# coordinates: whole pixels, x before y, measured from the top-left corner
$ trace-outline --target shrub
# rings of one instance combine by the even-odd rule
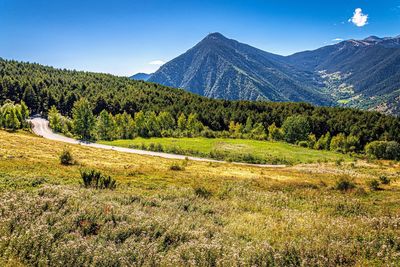
[[[141,150],[148,150],[148,148],[145,143],[142,143],[140,147]]]
[[[341,166],[344,160],[341,158],[337,159],[335,162],[336,166]]]
[[[386,148],[385,155],[386,159],[396,160],[400,160],[400,144],[394,141],[390,141],[386,143]]]
[[[309,134],[308,137],[308,147],[312,149],[312,147],[313,149],[317,141],[315,134]]]
[[[157,143],[154,148],[155,151],[158,152],[163,152],[164,151],[163,146],[159,143]]]
[[[181,171],[185,169],[184,167],[176,163],[172,164],[169,168],[170,170],[177,171]]]
[[[213,193],[204,187],[200,186],[194,188],[194,192],[197,197],[200,197],[208,199],[210,197],[211,197],[212,194]]]
[[[380,180],[381,184],[387,185],[390,184],[391,181],[390,178],[386,177],[388,176],[383,175],[379,177],[379,182]]]
[[[346,147],[345,149],[346,143],[346,136],[342,133],[340,133],[332,138],[331,141],[330,146],[330,150],[338,152],[346,152]]]
[[[394,160],[399,160],[400,158],[400,144],[394,141],[374,141],[366,145],[365,150],[366,154],[370,157],[379,159]]]
[[[268,127],[268,136],[269,140],[273,140],[278,141],[283,139],[283,133],[282,129],[278,128],[274,122],[273,124]]]
[[[379,186],[379,181],[375,179],[368,181],[367,184],[371,191],[376,191],[380,189]]]
[[[82,236],[86,236],[97,235],[99,231],[100,227],[100,225],[96,222],[94,218],[93,218],[89,215],[81,215],[77,218],[75,223],[77,228],[79,229]]]
[[[70,150],[66,149],[64,149],[61,154],[59,158],[60,158],[60,163],[63,165],[73,165],[74,163],[74,161],[71,153]]]
[[[344,191],[348,191],[353,189],[357,186],[355,184],[346,178],[340,178],[336,183],[335,189],[343,192]]]
[[[350,135],[346,138],[346,142],[345,147],[346,152],[353,152],[357,151],[359,147],[360,141],[359,137],[352,135]]]
[[[330,133],[328,131],[326,134],[321,136],[315,144],[314,149],[321,150],[328,150],[330,149],[331,137]]]
[[[307,141],[301,141],[297,143],[299,144],[298,145],[301,147],[307,148],[309,146]]]
[[[83,170],[85,171],[81,171],[81,179],[82,177],[84,187],[88,188],[103,189],[110,189],[112,190],[116,188],[116,181],[112,178],[110,176],[106,176],[101,173],[101,172],[94,170]]]

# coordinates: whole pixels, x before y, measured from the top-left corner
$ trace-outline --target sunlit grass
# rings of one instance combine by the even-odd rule
[[[252,167],[229,164],[170,160],[73,145],[68,146],[77,164],[70,166],[61,166],[59,156],[66,144],[46,140],[26,133],[8,133],[0,130],[0,265],[17,266],[21,265],[66,266],[94,265],[101,266],[159,265],[166,266],[286,266],[389,265],[400,261],[400,197],[400,166],[389,162],[346,161],[339,165],[333,162],[298,165],[281,169]],[[115,191],[86,189],[80,185],[80,172],[82,168],[95,169],[118,180]],[[369,191],[366,182],[381,175],[391,178],[391,185],[383,185],[381,191]],[[340,178],[350,179],[356,186],[354,190],[343,192],[333,189]],[[185,166],[178,170],[171,170],[172,165]]]

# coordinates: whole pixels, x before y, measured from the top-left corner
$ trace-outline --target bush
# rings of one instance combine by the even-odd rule
[[[386,148],[385,155],[386,159],[395,160],[400,160],[400,144],[394,141],[390,141],[386,143]]]
[[[378,159],[395,160],[399,160],[400,158],[400,144],[394,141],[374,141],[366,145],[365,150],[366,154],[370,157]]]
[[[358,136],[350,135],[346,137],[343,133],[341,133],[331,138],[330,148],[333,152],[334,151],[342,153],[354,152],[356,151],[359,144],[359,140]]]
[[[386,177],[388,176],[383,175],[379,177],[379,179],[381,183],[382,184],[386,185],[390,184],[391,181],[390,178]]]
[[[60,158],[60,163],[63,165],[73,165],[74,163],[74,161],[71,153],[70,150],[66,149],[64,149],[61,154],[59,158]]]
[[[341,166],[344,161],[342,158],[340,158],[335,161],[336,166]]]
[[[330,150],[338,152],[345,152],[346,140],[346,136],[342,133],[340,133],[332,138],[331,141],[330,146]]]
[[[194,188],[194,192],[197,197],[201,197],[207,199],[212,196],[212,192],[207,189],[203,187],[199,186]]]
[[[353,189],[357,186],[355,184],[346,178],[340,178],[336,183],[335,189],[343,192],[346,191],[348,191]]]
[[[140,147],[141,150],[148,150],[148,148],[145,143],[142,143]]]
[[[321,136],[315,144],[314,149],[321,150],[329,150],[330,148],[331,136],[329,132],[325,133],[327,134]]]
[[[172,164],[169,168],[170,170],[177,171],[181,171],[185,169],[184,167],[176,163]]]
[[[315,134],[309,134],[308,137],[308,147],[312,149],[313,149],[317,141]]]
[[[349,152],[354,152],[359,150],[360,141],[359,137],[353,135],[349,135],[346,139],[346,146],[345,144],[346,153]]]
[[[284,136],[282,129],[277,127],[275,123],[274,123],[268,127],[268,136],[269,140],[271,140],[278,141],[283,139],[283,134]]]
[[[308,148],[308,146],[309,146],[307,141],[302,141],[298,142],[298,145],[301,147]]]
[[[116,181],[112,178],[110,176],[106,176],[101,173],[101,172],[94,170],[84,170],[86,171],[81,171],[81,179],[82,177],[84,187],[88,188],[103,189],[110,189],[112,190],[116,188]]]
[[[163,152],[164,151],[163,146],[159,143],[157,143],[154,148],[154,151],[159,152]]]
[[[368,180],[367,184],[371,191],[376,191],[380,189],[379,187],[379,183],[380,184],[378,180],[374,179],[369,181]]]

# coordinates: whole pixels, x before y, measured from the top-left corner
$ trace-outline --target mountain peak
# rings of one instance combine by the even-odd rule
[[[380,38],[376,36],[370,36],[366,38],[365,37],[364,41],[368,41],[377,42],[382,41],[382,38]]]
[[[218,32],[213,32],[215,33],[211,33],[206,36],[205,39],[226,39],[226,37],[220,33]]]
[[[263,100],[280,101],[287,100],[304,102],[308,99],[317,104],[328,104],[332,103],[324,95],[312,87],[316,83],[304,72],[296,69],[283,62],[283,57],[268,53],[224,36],[220,33],[216,32],[208,35],[200,42],[186,52],[162,66],[158,71],[153,74],[149,81],[173,87],[182,88],[197,94],[218,99],[245,100]],[[298,83],[293,77],[301,77]],[[306,89],[308,86],[313,89]],[[302,87],[303,83],[307,85]]]
[[[214,32],[209,34],[200,41],[195,47],[206,47],[211,48],[215,46],[216,45],[221,45],[225,46],[230,44],[234,41],[230,39],[218,32]]]

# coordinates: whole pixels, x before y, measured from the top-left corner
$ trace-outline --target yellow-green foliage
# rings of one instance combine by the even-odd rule
[[[367,163],[362,161],[342,163],[339,167],[332,163],[301,165],[280,169],[251,167],[239,165],[185,161],[179,164],[186,167],[180,171],[170,170],[170,166],[178,161],[102,150],[75,145],[69,146],[78,164],[67,166],[60,165],[58,157],[64,148],[64,144],[50,141],[24,133],[8,133],[0,130],[0,264],[8,266],[159,266],[339,266],[382,266],[400,263],[400,207],[399,166],[389,162]],[[114,191],[85,188],[79,184],[81,169],[95,169],[116,179],[118,186]],[[381,185],[380,191],[370,191],[367,182],[382,175],[392,180],[389,185]],[[339,179],[347,179],[356,185],[352,190],[334,190]]]

